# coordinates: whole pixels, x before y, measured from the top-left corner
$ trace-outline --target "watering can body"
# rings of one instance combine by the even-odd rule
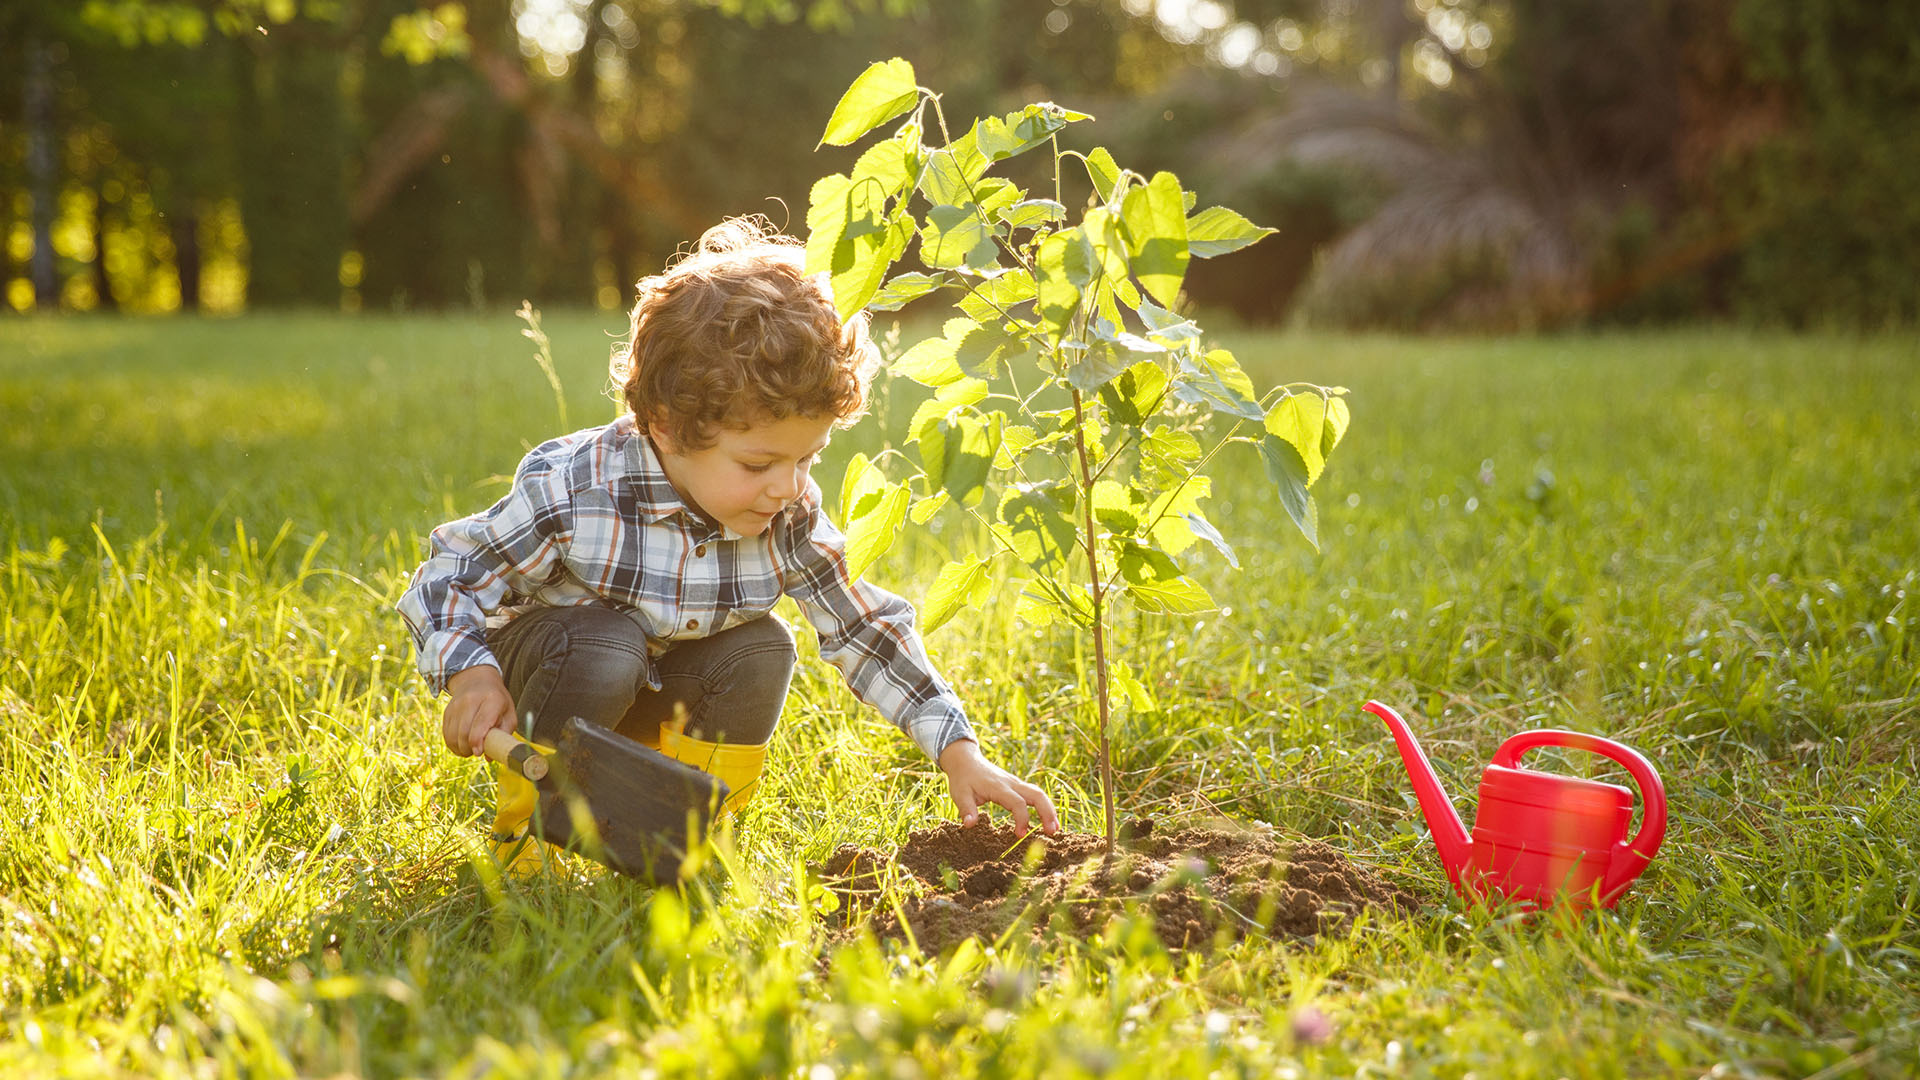
[[[1665,837],[1666,813],[1664,789],[1650,763],[1634,750],[1605,739],[1573,731],[1543,729],[1518,733],[1501,745],[1482,777],[1474,827],[1470,836],[1440,785],[1436,772],[1404,721],[1389,706],[1370,701],[1364,707],[1386,722],[1396,741],[1443,862],[1456,889],[1466,898],[1499,898],[1540,906],[1611,907],[1648,865]],[[1524,768],[1519,760],[1528,750],[1545,746],[1569,747],[1599,753],[1623,765],[1640,788],[1645,810],[1639,832],[1628,838],[1635,793],[1622,786]]]

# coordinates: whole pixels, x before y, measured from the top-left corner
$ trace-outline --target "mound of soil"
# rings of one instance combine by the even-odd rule
[[[844,845],[812,870],[841,901],[831,920],[842,930],[864,924],[882,939],[911,937],[925,951],[938,952],[970,936],[990,944],[1021,920],[1034,940],[1060,935],[1089,940],[1129,910],[1149,916],[1159,937],[1171,949],[1201,948],[1254,933],[1293,939],[1343,932],[1363,908],[1390,916],[1417,909],[1417,899],[1320,842],[1281,840],[1268,830],[1243,827],[1192,827],[1160,833],[1147,820],[1131,822],[1110,857],[1100,836],[1073,833],[1017,839],[1010,825],[983,823],[967,829],[954,822],[914,832],[893,855]],[[898,908],[877,902],[888,879],[906,885]]]

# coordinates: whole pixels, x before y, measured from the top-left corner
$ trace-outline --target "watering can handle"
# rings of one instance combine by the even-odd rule
[[[1495,752],[1491,764],[1518,769],[1520,757],[1529,750],[1544,746],[1559,746],[1588,751],[1607,757],[1625,768],[1638,786],[1644,806],[1644,814],[1640,830],[1625,846],[1641,858],[1641,868],[1654,857],[1662,843],[1667,823],[1667,811],[1664,787],[1650,762],[1637,751],[1607,739],[1584,733],[1555,729],[1537,729],[1516,734],[1504,742]]]

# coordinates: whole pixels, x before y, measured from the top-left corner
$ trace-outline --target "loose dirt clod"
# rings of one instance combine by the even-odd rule
[[[844,845],[812,870],[840,900],[833,924],[848,931],[863,923],[881,938],[911,937],[926,951],[937,952],[971,936],[991,943],[1022,919],[1034,940],[1063,934],[1089,940],[1129,910],[1149,916],[1160,939],[1171,949],[1202,948],[1255,933],[1297,938],[1344,931],[1363,908],[1390,915],[1413,911],[1419,901],[1321,842],[1282,840],[1266,830],[1246,827],[1193,827],[1160,833],[1149,820],[1129,822],[1111,857],[1099,836],[1072,833],[1016,839],[1010,826],[986,823],[967,829],[953,822],[912,833],[893,855]],[[904,885],[898,907],[880,903],[882,887],[889,879]]]

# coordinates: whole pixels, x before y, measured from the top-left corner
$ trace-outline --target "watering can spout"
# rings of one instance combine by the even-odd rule
[[[1456,887],[1460,887],[1469,859],[1471,844],[1465,825],[1452,805],[1423,749],[1414,738],[1407,724],[1391,707],[1377,701],[1369,701],[1362,707],[1386,723],[1394,738],[1444,866]]]

